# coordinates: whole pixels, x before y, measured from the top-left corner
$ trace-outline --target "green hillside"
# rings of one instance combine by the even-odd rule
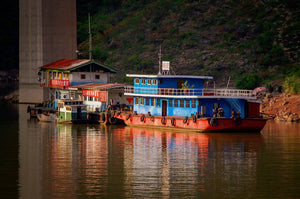
[[[283,84],[287,76],[292,85],[294,81],[299,83],[300,75],[299,59],[300,35],[300,2],[296,0],[221,0],[200,0],[196,1],[190,0],[162,0],[152,1],[148,0],[98,1],[89,0],[89,4],[82,0],[77,0],[78,14],[78,44],[81,58],[88,58],[89,47],[88,42],[88,26],[87,13],[91,12],[91,23],[93,43],[93,58],[107,65],[115,67],[119,72],[116,81],[123,82],[128,82],[124,74],[129,73],[147,73],[156,74],[158,70],[158,53],[160,45],[162,49],[163,59],[171,62],[172,72],[177,74],[198,75],[213,75],[218,85],[225,85],[231,76],[231,86],[250,89],[262,85]]]

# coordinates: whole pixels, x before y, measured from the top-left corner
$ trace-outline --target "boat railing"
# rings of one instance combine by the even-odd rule
[[[252,90],[232,89],[185,89],[165,88],[148,88],[142,87],[126,86],[124,92],[130,94],[136,94],[157,95],[164,95],[181,96],[179,95],[186,96],[219,96],[238,97],[254,97],[256,96],[253,92]]]

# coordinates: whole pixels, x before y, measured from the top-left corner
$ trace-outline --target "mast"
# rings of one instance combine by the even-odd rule
[[[159,61],[159,70],[158,75],[161,75],[162,61],[161,60],[162,56],[161,51],[161,46],[160,44],[160,49],[158,57]]]
[[[88,13],[88,17],[89,27],[89,60],[92,60],[92,41],[91,28],[90,17],[90,13]]]

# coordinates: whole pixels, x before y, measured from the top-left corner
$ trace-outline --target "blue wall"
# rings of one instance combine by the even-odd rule
[[[137,113],[146,114],[149,112],[153,115],[161,115],[162,113],[162,101],[165,100],[167,101],[167,116],[191,116],[191,113],[192,114],[196,115],[197,111],[199,114],[201,110],[201,106],[206,106],[206,113],[205,117],[213,117],[213,113],[214,103],[218,103],[219,104],[219,108],[223,108],[224,110],[224,117],[231,117],[233,109],[236,113],[240,110],[241,115],[240,115],[243,119],[245,116],[245,101],[242,99],[219,99],[214,98],[206,99],[196,99],[196,107],[192,108],[192,99],[183,99],[184,101],[184,107],[180,107],[180,101],[178,98],[178,107],[174,106],[175,99],[165,98],[160,98],[160,103],[158,107],[156,101],[155,102],[154,106],[151,106],[151,100],[155,98],[150,98],[149,105],[146,105],[146,100],[144,101],[144,105],[140,105],[140,99],[142,98],[139,98],[139,103],[137,106],[134,101],[134,111],[137,111]],[[186,108],[186,100],[190,100],[190,106]],[[232,103],[233,100],[239,105],[237,106],[233,106]],[[172,107],[169,107],[169,101],[172,100]]]
[[[219,104],[219,108],[224,108],[224,117],[231,117],[233,109],[237,114],[238,110],[241,114],[241,117],[245,118],[245,100],[241,99],[232,99],[220,98],[222,99],[213,98],[205,99],[207,98],[200,99],[196,99],[196,107],[192,108],[192,99],[183,98],[184,102],[184,107],[180,107],[180,102],[176,108],[174,105],[175,98],[160,98],[160,103],[158,107],[157,104],[156,98],[154,106],[151,105],[151,100],[155,98],[150,98],[149,105],[146,105],[146,98],[144,101],[144,105],[140,105],[140,96],[138,105],[135,101],[136,99],[134,97],[134,106],[133,104],[134,111],[137,111],[137,113],[146,114],[149,112],[153,115],[162,115],[162,101],[165,100],[167,101],[167,116],[191,116],[191,114],[196,115],[197,111],[199,114],[201,110],[201,106],[206,106],[206,117],[213,117],[213,112],[214,104],[217,103]],[[157,92],[151,91],[151,89],[164,88],[177,88],[177,82],[178,78],[151,78],[144,77],[140,78],[134,78],[135,93],[141,93],[141,90],[138,90],[139,87],[146,91],[150,94],[157,94]],[[204,79],[187,78],[183,78],[183,82],[188,81],[188,85],[194,87],[191,89],[203,89]],[[190,106],[186,108],[186,100],[190,100]],[[151,85],[147,84],[147,79],[151,79]],[[153,86],[153,79],[156,79],[157,83]],[[169,107],[169,101],[172,100],[172,107]],[[145,83],[143,85],[141,79],[145,79]],[[140,83],[136,84],[136,79],[138,79]],[[159,85],[160,80],[162,80]],[[177,100],[180,101],[180,99]]]
[[[134,78],[134,92],[137,93],[142,93],[140,89],[141,88],[143,90],[147,88],[147,90],[149,93],[150,94],[157,94],[157,91],[153,91],[158,88],[158,80],[155,82],[157,82],[155,86],[153,83],[153,78]],[[151,81],[151,85],[147,84],[147,80],[150,79]],[[143,84],[142,85],[142,80],[140,79],[145,79],[145,83]],[[136,79],[139,79],[139,83],[137,85],[136,83]],[[152,89],[154,90],[151,90]]]
[[[141,93],[141,89],[140,91],[139,88],[144,89],[146,88],[150,90],[149,91],[152,89],[163,88],[177,88],[177,78],[150,78],[142,77],[144,78],[134,78],[134,92],[137,93]],[[202,79],[186,78],[185,77],[184,82],[188,80],[188,84],[191,88],[193,86],[192,90],[193,89],[203,89],[203,81]],[[152,80],[150,85],[147,83],[148,79]],[[155,85],[153,85],[153,80],[156,80],[157,84]],[[144,84],[142,84],[142,79],[146,80]],[[139,83],[137,85],[136,80],[137,79],[139,80]],[[156,94],[158,93],[151,92],[151,94]],[[161,81],[163,83],[158,83]]]
[[[196,114],[198,111],[199,113],[198,102],[196,99],[196,105],[193,109],[192,106],[192,100],[190,99],[184,99],[184,107],[180,107],[180,100],[178,100],[178,107],[174,107],[174,99],[166,98],[158,98],[160,99],[160,103],[158,107],[157,104],[157,99],[155,99],[155,105],[153,106],[151,106],[151,100],[155,98],[150,98],[150,102],[148,106],[145,102],[144,105],[141,105],[140,102],[140,97],[139,99],[139,103],[137,106],[134,101],[134,111],[137,111],[137,113],[146,114],[149,112],[153,115],[162,115],[162,101],[167,101],[167,116],[191,116],[191,114],[197,115]],[[186,100],[189,100],[190,104],[190,106],[188,107],[186,107]],[[169,107],[169,101],[172,100],[172,107]],[[136,98],[133,99],[136,100]]]

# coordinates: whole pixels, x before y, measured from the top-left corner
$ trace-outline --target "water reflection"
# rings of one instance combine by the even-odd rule
[[[256,183],[256,174],[257,158],[260,146],[263,141],[263,137],[259,134],[213,134],[183,133],[148,129],[126,128],[116,132],[127,138],[127,147],[124,152],[126,158],[124,162],[124,174],[126,177],[125,185],[130,185],[126,196],[131,197],[140,197],[146,194],[165,196],[168,198],[173,196],[197,197],[208,193],[213,194],[223,194],[219,197],[233,197],[232,191],[238,191],[234,193],[241,193],[252,188],[255,189]]]
[[[222,198],[243,196],[245,192],[255,191],[257,170],[258,154],[264,140],[261,134],[213,134],[187,133],[150,129],[124,127],[120,128],[95,125],[70,125],[46,123],[40,123],[31,120],[27,120],[21,127],[19,140],[20,146],[19,154],[20,168],[20,198],[73,198],[95,196],[106,198],[126,197],[130,198],[153,197],[167,198],[182,197],[218,197]]]

